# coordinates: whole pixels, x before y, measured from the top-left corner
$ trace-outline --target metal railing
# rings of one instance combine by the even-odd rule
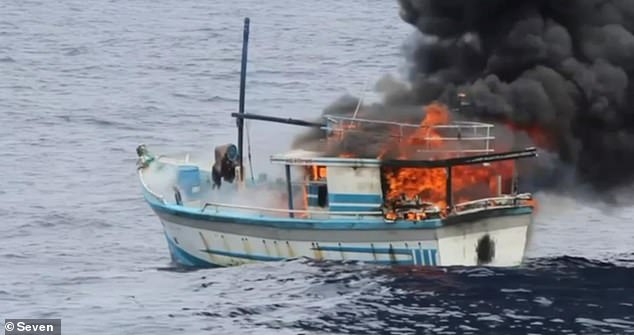
[[[413,124],[397,122],[328,115],[323,116],[327,121],[327,129],[333,134],[343,135],[347,132],[364,131],[372,132],[364,128],[365,125],[377,125],[395,128],[395,130],[381,131],[379,135],[401,139],[405,137],[415,130],[424,129],[422,137],[417,137],[418,140],[425,141],[425,146],[418,151],[439,151],[434,149],[432,143],[437,142],[454,142],[449,146],[461,143],[471,143],[472,147],[466,148],[445,148],[441,152],[484,153],[489,153],[494,151],[491,144],[495,137],[491,135],[491,130],[495,125],[480,122],[468,121],[454,121],[448,124],[425,126],[418,124]]]
[[[392,121],[377,120],[371,119],[347,117],[342,116],[330,115],[324,115],[324,117],[328,122],[336,124],[343,123],[342,121],[347,121],[346,123],[349,127],[350,124],[361,123],[392,125],[401,127],[406,128],[419,128],[422,126],[419,124],[415,124]],[[452,121],[450,124],[436,125],[430,127],[435,128],[454,128],[458,127],[463,128],[491,128],[495,125],[480,122],[472,121]]]
[[[357,211],[353,212],[347,212],[343,211],[339,212],[320,211],[310,210],[302,210],[277,208],[273,208],[252,206],[231,204],[211,202],[206,202],[199,211],[204,212],[211,206],[217,214],[220,210],[220,208],[227,208],[257,211],[261,216],[264,213],[294,214],[305,215],[310,218],[314,215],[318,215],[321,217],[326,216],[352,216],[358,218],[362,216],[375,216],[384,214],[380,211],[373,211],[361,212]]]
[[[487,209],[501,208],[516,207],[520,201],[525,200],[531,200],[533,196],[529,193],[521,193],[523,194],[512,195],[508,195],[497,197],[485,198],[461,203],[454,205],[454,211],[456,214]]]

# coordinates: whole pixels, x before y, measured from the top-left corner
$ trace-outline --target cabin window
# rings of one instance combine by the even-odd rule
[[[307,185],[306,189],[307,205],[310,207],[320,207],[324,208],[328,206],[328,195],[327,184],[321,183],[312,182]]]
[[[307,205],[310,207],[319,207],[324,208],[328,206],[328,192],[326,180],[327,178],[327,166],[312,165],[305,168],[306,186]]]

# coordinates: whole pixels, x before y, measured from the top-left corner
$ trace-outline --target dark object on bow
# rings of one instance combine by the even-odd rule
[[[213,184],[212,188],[220,188],[222,179],[223,179],[227,182],[232,183],[236,176],[236,167],[240,166],[238,151],[237,147],[232,144],[226,144],[226,145],[215,147],[215,162],[212,168],[212,178]]]

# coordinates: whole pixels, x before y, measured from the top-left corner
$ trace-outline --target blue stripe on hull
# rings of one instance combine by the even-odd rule
[[[333,193],[328,194],[329,210],[333,212],[356,212],[375,211],[379,211],[382,201],[381,195],[371,194],[353,194]]]
[[[333,193],[328,194],[329,202],[338,203],[362,203],[375,204],[380,205],[382,202],[382,196],[379,194],[353,194]]]
[[[431,249],[430,251],[431,255],[431,259],[432,263],[431,265],[437,266],[437,250],[435,249]]]
[[[237,258],[252,260],[259,261],[277,261],[284,260],[284,257],[277,257],[261,255],[253,254],[247,254],[232,252],[213,249],[201,249],[201,251],[211,254],[222,256]]]
[[[421,265],[423,265],[422,261],[421,250],[419,249],[415,249],[414,251],[416,260],[416,264]]]
[[[171,255],[173,260],[181,265],[189,267],[205,268],[216,267],[221,266],[216,264],[202,260],[188,253],[181,248],[176,245],[174,241],[171,240],[169,236],[166,235],[166,238]]]
[[[387,254],[408,255],[412,258],[408,260],[399,260],[395,259],[387,260],[364,260],[363,262],[368,264],[387,265],[436,265],[435,257],[437,253],[437,249],[400,249],[378,248],[342,247],[319,247],[312,250],[331,251],[356,252],[361,253],[374,253]],[[188,267],[206,268],[223,266],[216,264],[198,258],[190,254],[178,246],[166,235],[169,249],[173,260],[179,264]],[[280,261],[287,258],[282,257],[276,257],[260,255],[238,253],[211,249],[202,249],[201,251],[216,255],[258,261]],[[416,256],[412,257],[412,250]],[[424,254],[424,263],[422,256]]]
[[[316,250],[325,251],[346,252],[359,253],[384,254],[388,254],[407,255],[411,256],[411,249],[383,248],[376,248],[356,247],[334,246],[320,246],[311,249]]]
[[[405,255],[410,256],[410,260],[387,260],[363,261],[367,263],[378,264],[418,265],[432,266],[437,264],[435,258],[437,253],[437,249],[417,249],[391,248],[376,248],[335,246],[334,246],[320,246],[311,249],[313,250],[339,252],[382,254],[383,255]]]
[[[430,255],[429,255],[430,253],[428,249],[423,249],[422,252],[423,250],[424,265],[431,265]]]
[[[416,261],[415,264],[419,265],[428,266],[432,266],[436,265],[435,255],[437,254],[437,250],[435,249],[415,249],[413,250],[415,257]]]
[[[340,204],[336,205],[330,205],[328,209],[332,212],[371,212],[378,211],[380,210],[380,206],[371,204],[367,205],[363,205],[355,204],[345,205]]]

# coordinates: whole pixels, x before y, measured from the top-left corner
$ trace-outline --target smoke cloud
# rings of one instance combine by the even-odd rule
[[[514,130],[511,141],[518,145],[526,143],[526,136],[550,153],[542,157],[554,157],[560,162],[557,166],[570,166],[568,173],[598,189],[606,189],[631,181],[634,176],[634,87],[629,80],[634,73],[634,1],[627,0],[399,0],[402,19],[417,28],[420,33],[414,45],[408,46],[410,67],[408,83],[400,83],[389,78],[376,85],[385,94],[384,103],[361,107],[359,114],[367,118],[376,118],[407,122],[418,122],[424,116],[420,107],[436,100],[452,106],[459,91],[466,94],[471,107],[462,109],[457,117],[511,125]],[[325,114],[352,115],[357,103],[356,98],[344,97],[325,110]],[[374,152],[373,144],[361,138],[345,145],[358,148],[363,156]],[[314,137],[309,134],[297,140],[297,144],[309,144]],[[544,168],[555,169],[550,159],[540,161]]]

